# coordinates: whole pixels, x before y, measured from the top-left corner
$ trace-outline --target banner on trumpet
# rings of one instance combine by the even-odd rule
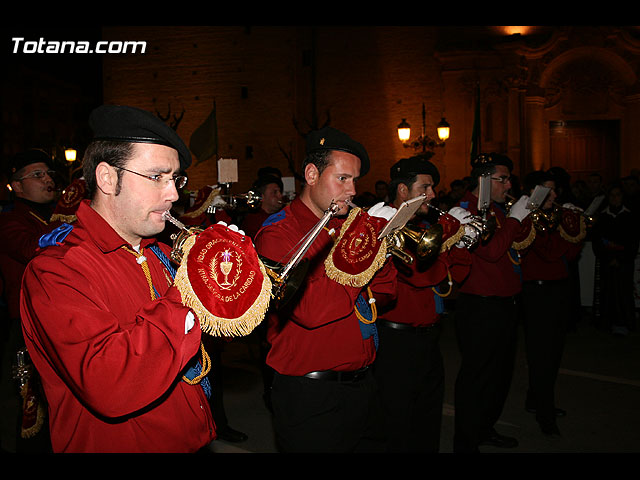
[[[214,336],[246,336],[264,319],[271,297],[272,283],[249,238],[223,224],[215,224],[196,234],[190,235],[181,246],[182,254],[181,262],[176,274],[175,283],[181,294],[183,303],[194,310],[198,317],[203,331]]]

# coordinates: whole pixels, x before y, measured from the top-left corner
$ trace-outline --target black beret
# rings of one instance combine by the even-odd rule
[[[89,124],[94,133],[93,140],[106,140],[136,143],[149,143],[163,145],[173,148],[178,151],[181,169],[185,169],[191,165],[192,160],[191,153],[177,133],[169,126],[156,116],[149,112],[135,107],[115,105],[102,105],[91,112],[89,119]]]
[[[273,183],[277,184],[282,191],[283,187],[283,183],[281,178],[275,175],[262,175],[257,178],[253,183],[252,188],[258,190],[267,185]]]
[[[525,176],[522,183],[524,188],[526,192],[533,190],[537,185],[541,185],[545,182],[553,179],[552,175],[542,170],[538,170],[529,173]]]
[[[369,157],[366,150],[363,145],[355,141],[345,133],[331,127],[324,127],[322,129],[310,132],[306,138],[306,154],[323,150],[337,150],[346,152],[355,155],[361,160],[360,177],[362,177],[369,171],[370,165]]]
[[[412,177],[419,174],[426,174],[431,176],[434,183],[434,187],[440,182],[440,175],[437,167],[423,156],[418,155],[413,157],[401,159],[390,168],[390,175],[391,179],[399,178]]]
[[[511,172],[513,169],[513,163],[511,159],[507,156],[502,154],[496,153],[481,153],[472,159],[471,164],[472,168],[476,169],[481,167],[488,166],[502,165],[507,167]]]
[[[52,158],[46,153],[39,149],[32,149],[13,155],[9,160],[9,176],[13,175],[17,172],[29,165],[36,163],[45,163],[50,169]]]

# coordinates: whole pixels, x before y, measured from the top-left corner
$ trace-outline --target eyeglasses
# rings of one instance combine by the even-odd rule
[[[503,176],[499,177],[491,177],[491,179],[496,181],[502,184],[505,184],[511,180],[511,176]]]
[[[187,183],[188,179],[186,176],[182,176],[178,175],[170,177],[167,179],[163,179],[163,174],[147,175],[143,174],[121,167],[114,167],[137,175],[138,175],[154,182],[159,186],[163,187],[169,185],[170,182],[174,182],[176,189],[180,189],[184,187]]]
[[[45,177],[45,175],[49,175],[49,177],[53,178],[56,173],[54,170],[35,170],[17,179],[18,181],[29,178],[34,178],[41,179]]]

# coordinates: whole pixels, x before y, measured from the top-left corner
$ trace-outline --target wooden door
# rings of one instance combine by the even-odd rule
[[[600,174],[605,184],[620,177],[620,132],[619,121],[613,120],[593,121],[551,122],[550,127],[550,166],[558,166],[564,168],[571,176],[572,182],[579,179],[585,180],[589,174],[596,172]]]

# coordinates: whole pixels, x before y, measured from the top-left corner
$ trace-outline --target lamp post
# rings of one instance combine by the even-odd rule
[[[72,182],[74,173],[82,168],[82,163],[74,168],[75,163],[77,158],[77,151],[72,148],[65,148],[64,152],[65,154],[65,158],[67,162],[67,166],[69,170],[68,176],[68,180],[69,184]]]
[[[432,150],[437,147],[443,147],[450,134],[450,126],[444,117],[442,117],[436,128],[437,128],[438,140],[433,139],[426,134],[426,111],[424,103],[422,105],[422,132],[420,137],[413,141],[410,141],[411,132],[411,128],[407,121],[403,118],[401,123],[397,125],[398,137],[405,148],[413,148],[415,151],[421,149],[424,154],[427,150]]]

